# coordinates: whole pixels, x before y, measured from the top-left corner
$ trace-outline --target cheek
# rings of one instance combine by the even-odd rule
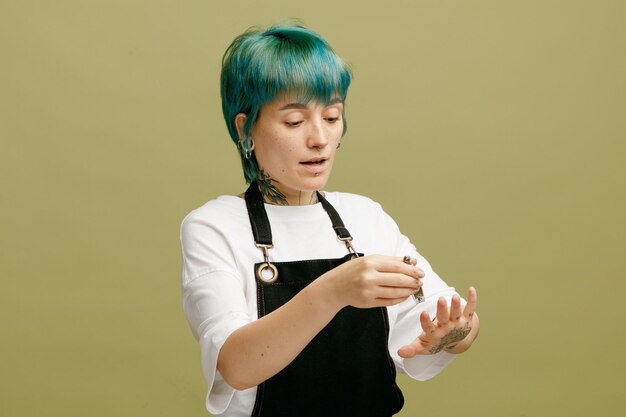
[[[343,122],[338,122],[336,128],[336,132],[335,132],[337,140],[340,140],[342,135],[344,131]]]
[[[275,139],[272,139],[269,145],[263,149],[263,164],[265,165],[265,169],[271,174],[272,172],[277,173],[286,173],[291,170],[291,162],[293,162],[296,149],[293,145],[287,144],[283,141]]]
[[[336,142],[340,140],[343,133],[343,126],[340,124],[335,124],[327,130],[327,137]]]

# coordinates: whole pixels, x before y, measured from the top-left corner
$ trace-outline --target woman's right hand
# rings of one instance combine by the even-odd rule
[[[333,301],[339,309],[349,305],[360,308],[365,308],[387,306],[398,304],[417,292],[422,284],[420,280],[426,274],[416,266],[416,260],[412,259],[410,264],[403,263],[403,258],[379,255],[370,255],[353,259],[329,271],[318,278],[319,283],[325,285],[328,292],[328,299]]]

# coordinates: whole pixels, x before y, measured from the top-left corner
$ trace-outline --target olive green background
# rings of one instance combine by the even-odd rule
[[[626,2],[616,1],[386,1],[373,4],[357,1],[74,1],[3,1],[0,5],[0,253],[1,269],[0,416],[206,416],[199,352],[181,310],[179,224],[188,211],[221,194],[235,194],[245,189],[239,161],[222,120],[218,84],[221,55],[232,39],[248,27],[296,16],[324,36],[352,66],[355,76],[346,105],[349,127],[327,189],[365,194],[380,202],[444,279],[464,293],[470,284],[478,287],[481,334],[473,348],[430,382],[415,382],[399,377],[407,400],[402,416],[622,416],[625,412],[624,307],[626,180]]]

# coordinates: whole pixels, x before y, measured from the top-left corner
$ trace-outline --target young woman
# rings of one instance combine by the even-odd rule
[[[245,194],[220,196],[190,213],[182,222],[181,235],[183,254],[183,304],[192,332],[200,344],[203,372],[208,384],[207,409],[214,414],[226,416],[391,416],[401,410],[404,399],[394,379],[398,370],[420,381],[436,376],[456,355],[469,349],[477,334],[476,291],[470,287],[466,303],[433,270],[379,204],[363,196],[338,192],[321,192],[327,182],[346,127],[344,107],[351,76],[348,67],[321,36],[299,25],[249,30],[235,39],[224,55],[221,82],[223,110],[229,132],[240,153],[245,179],[250,185]]]

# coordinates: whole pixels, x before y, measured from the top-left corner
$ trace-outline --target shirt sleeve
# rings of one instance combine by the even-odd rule
[[[392,253],[396,256],[409,256],[417,260],[417,266],[425,272],[426,277],[422,278],[425,301],[416,305],[412,296],[398,305],[388,309],[391,316],[395,316],[395,320],[390,330],[389,352],[398,370],[406,374],[413,379],[422,381],[432,378],[441,372],[457,356],[445,351],[430,355],[418,355],[409,359],[400,357],[397,353],[399,349],[415,340],[423,332],[419,318],[422,312],[426,310],[433,321],[436,317],[437,301],[440,297],[444,297],[449,304],[453,295],[457,294],[454,288],[449,286],[435,273],[430,264],[416,249],[407,237],[401,233],[395,221],[385,213],[384,222],[387,233],[391,233],[390,239],[394,246]]]
[[[208,386],[206,402],[207,409],[212,413],[217,414],[223,413],[229,405],[235,390],[226,383],[217,370],[217,359],[220,349],[230,334],[252,320],[247,310],[242,278],[237,272],[232,252],[224,238],[209,222],[192,212],[183,221],[181,228],[181,241],[183,262],[182,285],[182,299],[183,309],[192,332],[200,347],[203,374]]]

